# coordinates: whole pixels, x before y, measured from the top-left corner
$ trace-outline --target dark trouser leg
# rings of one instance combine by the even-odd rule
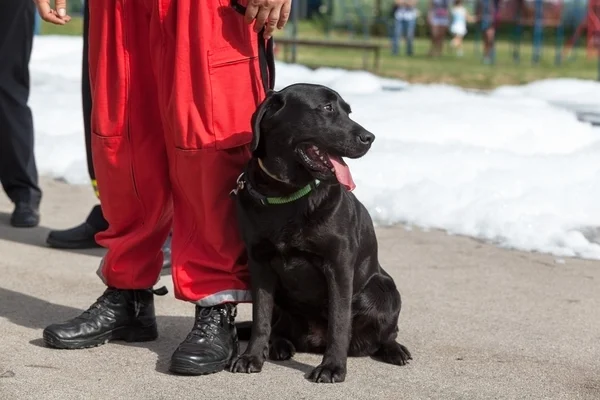
[[[57,248],[76,249],[100,247],[95,240],[95,235],[99,232],[105,231],[108,227],[108,223],[104,216],[100,205],[95,205],[84,223],[70,229],[50,231],[47,242],[50,246]],[[82,76],[81,91],[85,141],[88,170],[89,176],[96,195],[99,196],[96,183],[96,176],[94,168],[91,147],[91,126],[92,98],[89,71],[89,0],[84,1],[83,20],[83,35]],[[171,241],[169,236],[163,247],[163,268],[169,268],[171,265]]]
[[[55,230],[50,232],[46,242],[51,246],[58,248],[90,248],[99,247],[95,240],[95,234],[108,228],[108,224],[102,212],[100,205],[96,205],[92,209],[85,222],[73,228],[62,230]],[[95,176],[91,150],[91,123],[92,101],[91,88],[89,76],[89,59],[88,55],[89,43],[88,39],[89,25],[89,0],[84,1],[83,20],[83,39],[81,87],[82,106],[87,163],[89,176],[97,196]]]
[[[92,102],[91,88],[89,76],[89,56],[88,58],[89,44],[88,36],[89,30],[89,0],[84,1],[83,18],[83,44],[81,86],[82,105],[84,129],[87,163],[89,176],[96,191],[95,178],[95,173],[92,159],[91,146],[91,124]]]
[[[98,196],[96,181],[91,149],[91,126],[92,98],[89,74],[89,36],[89,0],[84,1],[83,18],[83,42],[81,91],[82,101],[82,107],[84,126],[84,132],[86,152],[86,157],[89,176],[96,196]],[[108,223],[104,217],[100,205],[96,205],[92,210],[86,221],[96,231],[105,231],[108,227]]]
[[[37,210],[42,194],[38,184],[38,174],[34,154],[34,135],[32,114],[28,104],[30,88],[29,63],[33,43],[35,7],[32,1],[12,0],[2,0],[0,3],[2,10],[0,14],[0,173],[0,180],[4,190],[14,203],[26,203]]]
[[[416,19],[417,18],[405,21],[406,26],[406,31],[407,51],[407,55],[412,56],[414,53],[413,48],[413,44],[415,32],[416,24]]]

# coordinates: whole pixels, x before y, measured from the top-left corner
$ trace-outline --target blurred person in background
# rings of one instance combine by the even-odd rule
[[[449,0],[429,0],[428,20],[431,28],[431,48],[429,54],[431,56],[441,56],[445,37],[450,24],[449,5]]]
[[[500,0],[479,0],[478,3],[479,12],[481,13],[481,21],[482,25],[484,49],[483,56],[483,62],[490,65],[493,61],[493,53],[495,41],[495,32],[498,25],[500,14]]]
[[[451,11],[452,19],[452,24],[450,28],[450,31],[454,37],[451,42],[451,44],[455,49],[457,56],[463,56],[463,40],[467,32],[467,22],[473,22],[475,19],[471,16],[466,8],[463,4],[463,0],[455,0],[454,4]]]
[[[108,229],[108,223],[105,218],[100,204],[96,204],[92,209],[85,221],[75,227],[63,230],[51,230],[47,238],[47,244],[52,247],[62,249],[84,249],[102,247],[95,241],[95,235]],[[83,34],[82,69],[82,79],[81,90],[87,165],[89,174],[95,194],[99,199],[99,193],[92,159],[91,148],[91,125],[92,99],[89,76],[89,59],[88,55],[89,47],[88,35],[89,31],[89,0],[82,2],[83,8]],[[170,236],[163,247],[163,268],[170,268]]]
[[[32,114],[28,104],[30,89],[29,65],[33,42],[35,23],[35,7],[33,1],[23,0],[0,0],[0,72],[0,181],[5,192],[15,206],[10,220],[11,226],[27,228],[39,225],[40,219],[39,210],[42,194],[38,181],[38,174],[34,152],[34,130]]]
[[[409,57],[413,55],[413,44],[418,13],[416,6],[416,0],[395,0],[394,6],[392,8],[392,13],[394,24],[392,39],[392,53],[395,55],[399,55],[400,41],[404,37],[406,44],[406,53]]]

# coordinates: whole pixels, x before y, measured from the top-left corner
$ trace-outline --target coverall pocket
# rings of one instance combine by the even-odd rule
[[[226,47],[212,50],[208,55],[208,59],[212,102],[212,125],[215,141],[215,148],[219,150],[228,149],[245,145],[250,143],[252,137],[251,118],[264,94],[260,77],[260,70],[257,53],[257,42],[246,48],[244,52],[234,47]],[[249,52],[248,48],[255,49]]]

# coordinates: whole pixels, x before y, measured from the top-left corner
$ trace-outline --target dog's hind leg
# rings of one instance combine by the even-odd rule
[[[295,347],[291,341],[283,337],[277,336],[272,336],[269,345],[269,359],[277,361],[282,361],[291,359],[295,355],[296,351]]]
[[[373,358],[385,363],[402,366],[407,364],[408,360],[412,360],[412,356],[408,349],[404,346],[400,344],[395,341],[391,341],[383,344],[372,356]]]
[[[400,295],[392,278],[386,274],[378,274],[371,277],[361,293],[355,299],[353,303],[353,327],[352,340],[350,344],[349,355],[354,356],[370,356],[384,362],[396,365],[405,365],[412,357],[408,349],[404,346],[396,342],[398,331],[398,322],[401,306],[401,300]]]
[[[276,306],[274,314],[273,325],[269,348],[269,358],[272,360],[286,360],[292,358],[296,352],[315,353],[323,353],[325,348],[325,344],[326,324],[321,325],[316,323],[310,324],[303,316],[296,314],[293,315]],[[314,329],[318,324],[321,329]]]

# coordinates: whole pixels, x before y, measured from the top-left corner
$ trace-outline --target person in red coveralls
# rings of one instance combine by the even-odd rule
[[[221,0],[90,0],[89,59],[92,94],[92,155],[102,207],[110,228],[97,235],[97,242],[108,250],[98,271],[107,288],[90,308],[74,319],[47,327],[42,334],[48,347],[73,349],[93,347],[114,339],[134,342],[155,340],[158,336],[154,306],[154,294],[165,294],[165,290],[151,289],[158,282],[163,260],[161,248],[172,226],[172,264],[175,298],[196,304],[195,321],[191,332],[173,353],[169,369],[177,374],[200,375],[221,371],[235,355],[238,345],[234,322],[237,303],[251,302],[245,249],[237,228],[234,203],[228,196],[250,156],[251,116],[273,82],[272,59],[272,33],[286,24],[290,16],[291,0],[248,0],[246,4]],[[53,10],[49,0],[36,0],[39,15],[46,21],[61,25],[69,22],[65,0],[57,0]]]

